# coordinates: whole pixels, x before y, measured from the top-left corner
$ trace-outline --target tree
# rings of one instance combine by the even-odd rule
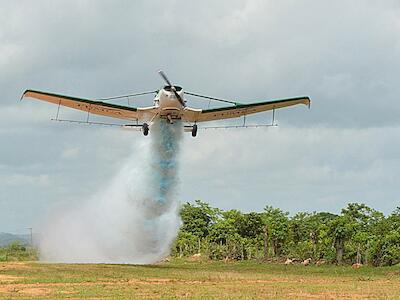
[[[200,200],[196,200],[194,205],[187,203],[182,206],[180,213],[183,224],[181,230],[192,234],[200,238],[208,236],[211,225],[216,222],[219,214],[219,210],[214,208],[210,207],[210,205]]]
[[[378,222],[375,223],[371,230],[373,237],[370,241],[369,249],[369,253],[371,257],[372,264],[377,266],[382,265],[394,265],[400,263],[400,208],[398,207],[392,214]]]
[[[331,254],[332,240],[327,233],[327,224],[337,216],[330,213],[324,212],[315,213],[299,212],[292,217],[289,221],[288,252],[287,254],[292,257],[296,257],[301,259],[305,259],[311,257],[315,259],[319,259],[323,257],[329,257]]]
[[[336,218],[330,221],[328,225],[329,229],[329,235],[333,238],[333,242],[336,253],[336,262],[341,265],[343,261],[345,241],[347,241],[352,235],[354,228],[354,224],[349,223],[349,219],[344,216],[337,216]]]
[[[357,263],[362,263],[362,253],[364,253],[364,263],[368,263],[368,254],[369,242],[374,238],[373,229],[378,223],[384,221],[385,218],[383,214],[371,208],[364,204],[354,203],[349,203],[346,208],[342,209],[342,214],[348,221],[353,226],[352,235],[350,238],[350,243],[349,243],[352,248],[349,248],[350,255],[349,259],[354,261],[354,256]]]
[[[273,253],[275,256],[279,256],[281,254],[282,248],[288,236],[288,224],[289,226],[288,212],[284,212],[278,208],[274,208],[271,206],[266,206],[262,215],[263,222],[265,227],[265,231],[268,232],[268,239],[266,242],[270,241],[272,245]],[[265,257],[269,253],[264,253]]]
[[[182,206],[181,213],[183,223],[174,247],[174,254],[189,255],[200,251],[213,259],[229,258],[234,259],[249,259],[261,256],[263,251],[265,259],[271,254],[276,257],[289,256],[303,259],[311,257],[341,264],[345,262],[361,262],[365,264],[370,263],[374,265],[392,265],[400,263],[400,207],[386,218],[383,214],[363,204],[355,203],[350,203],[342,210],[340,215],[336,215],[326,212],[312,213],[300,212],[289,218],[288,213],[276,208],[267,205],[262,213],[243,213],[238,210],[223,211],[212,207],[206,203],[198,200],[193,204],[187,203]]]
[[[249,238],[253,239],[258,237],[263,231],[264,225],[262,218],[262,215],[254,212],[252,212],[247,214],[243,214],[237,221],[236,225],[238,229],[238,233],[243,237],[245,238]]]

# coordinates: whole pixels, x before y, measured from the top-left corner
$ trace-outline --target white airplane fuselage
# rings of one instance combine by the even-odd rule
[[[159,117],[167,119],[171,122],[174,120],[181,118],[185,107],[181,103],[169,86],[166,86],[160,90],[154,99],[154,106],[159,107]],[[177,92],[179,96],[183,99],[184,95],[183,89],[179,87],[175,87]]]

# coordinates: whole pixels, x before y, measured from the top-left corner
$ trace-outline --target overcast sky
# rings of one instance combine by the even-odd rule
[[[173,82],[190,91],[245,102],[308,95],[312,100],[311,111],[302,106],[280,110],[277,114],[279,127],[264,129],[201,131],[196,139],[186,135],[181,156],[181,202],[203,200],[223,209],[240,209],[244,211],[260,211],[268,204],[294,213],[300,210],[337,212],[349,202],[361,202],[389,214],[399,205],[400,132],[400,1],[232,1],[50,1],[0,1],[0,180],[0,231],[22,232],[38,223],[57,204],[70,201],[78,204],[109,182],[145,138],[139,133],[104,127],[80,126],[49,121],[58,108],[49,104],[29,99],[19,102],[22,92],[28,88],[62,93],[87,98],[105,97],[132,92],[155,90],[163,84],[156,71],[163,68]],[[62,110],[62,114],[85,120],[85,114]],[[270,115],[264,114],[251,120],[257,122],[268,120]],[[151,105],[151,98],[145,98],[140,104]],[[199,101],[189,100],[189,105],[198,105]]]

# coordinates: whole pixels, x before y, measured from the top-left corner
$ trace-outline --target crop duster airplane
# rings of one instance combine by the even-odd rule
[[[58,94],[33,90],[26,90],[20,98],[29,97],[48,102],[58,105],[57,118],[60,106],[64,106],[87,112],[89,117],[89,113],[120,119],[136,121],[136,124],[131,124],[121,125],[124,127],[133,127],[140,128],[146,137],[149,132],[149,125],[157,118],[165,120],[171,124],[176,120],[181,120],[189,125],[184,126],[186,131],[191,131],[193,138],[197,135],[198,126],[197,123],[211,121],[234,118],[244,117],[244,127],[250,127],[245,125],[245,119],[247,115],[273,110],[273,116],[276,109],[282,108],[299,104],[303,104],[310,107],[310,98],[306,96],[286,99],[248,103],[242,103],[210,97],[184,91],[180,86],[173,85],[167,77],[164,72],[160,70],[159,73],[167,84],[161,89],[157,91],[138,93],[129,95],[98,99],[85,99]],[[154,99],[153,106],[147,107],[134,107],[114,104],[106,102],[109,100],[139,96],[153,93],[156,95]],[[198,109],[188,107],[184,98],[185,94],[214,101],[229,103],[229,106],[207,109]],[[96,124],[115,125],[117,124],[98,123]],[[66,121],[84,123],[84,122],[64,120],[59,121]],[[233,127],[241,127],[243,126],[230,126]],[[256,125],[255,127],[266,125]]]

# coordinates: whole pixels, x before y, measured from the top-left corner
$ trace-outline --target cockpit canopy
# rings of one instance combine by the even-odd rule
[[[165,90],[171,92],[172,90],[171,86],[169,85],[167,85],[162,88]],[[178,92],[182,90],[182,87],[178,86],[174,86],[176,91]]]

